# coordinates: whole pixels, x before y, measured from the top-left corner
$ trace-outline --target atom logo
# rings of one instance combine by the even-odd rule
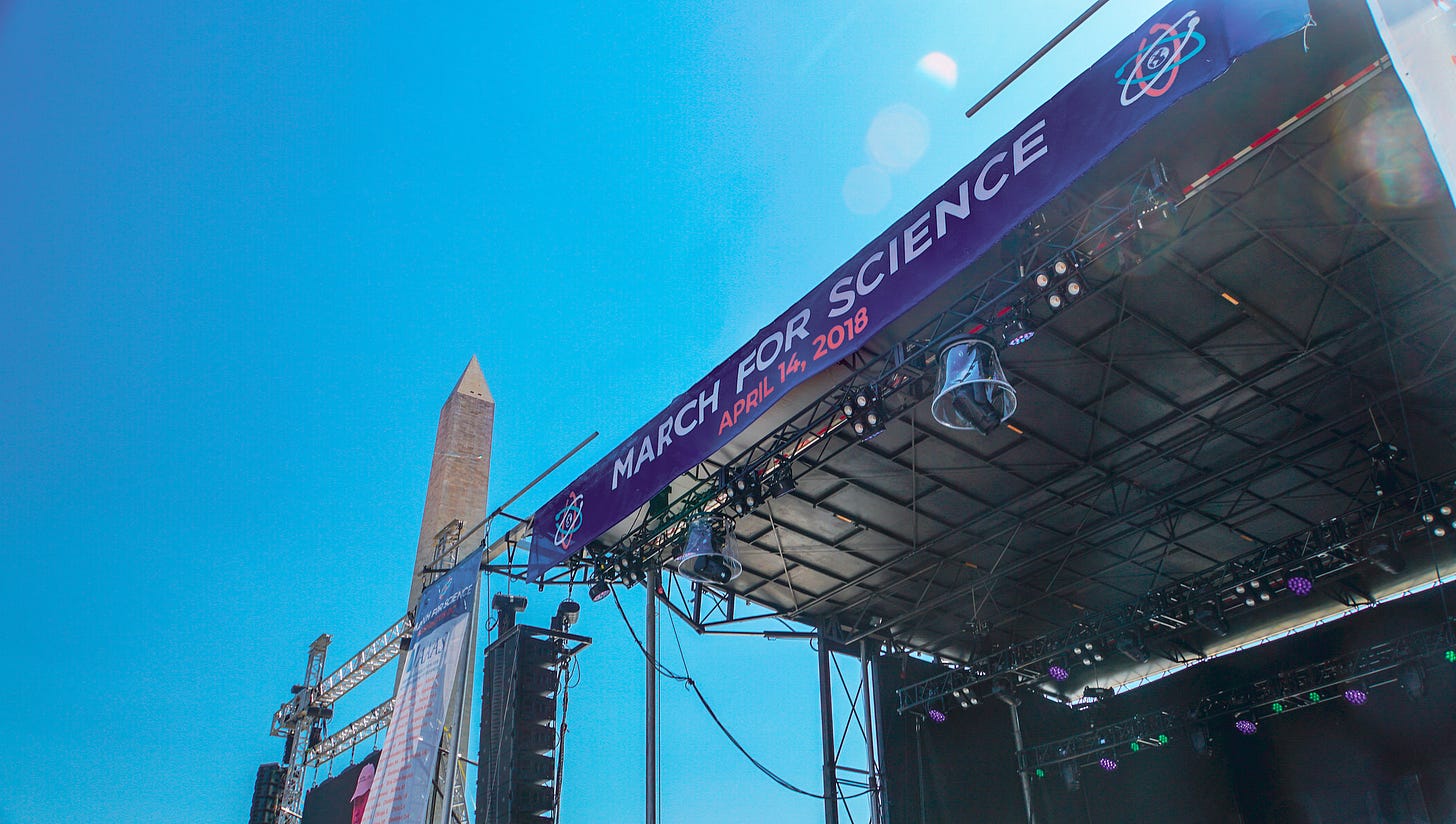
[[[566,504],[555,516],[556,531],[552,542],[563,550],[569,549],[573,537],[582,525],[582,504],[585,496],[577,493],[571,493]]]
[[[1126,107],[1145,96],[1158,97],[1165,93],[1176,79],[1179,66],[1199,53],[1206,45],[1206,38],[1194,29],[1201,21],[1195,10],[1186,13],[1173,25],[1158,23],[1149,28],[1149,37],[1144,37],[1136,53],[1116,71],[1116,81],[1121,87],[1121,105]]]

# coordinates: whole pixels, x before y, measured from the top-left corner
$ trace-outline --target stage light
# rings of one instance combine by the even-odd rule
[[[1365,549],[1366,556],[1372,565],[1389,575],[1395,576],[1404,572],[1407,565],[1406,559],[1399,550],[1393,533],[1374,537]]]
[[[1067,275],[1073,271],[1076,267],[1075,259],[1070,255],[1065,255],[1056,259],[1051,266],[1052,273],[1058,277],[1062,277]]]
[[[1141,744],[1137,741],[1132,741],[1129,747],[1130,751],[1134,752],[1138,752],[1141,748]]]
[[[1165,734],[1160,734],[1157,736],[1157,740],[1160,746],[1169,744],[1169,737]]]
[[[1080,297],[1085,291],[1085,286],[1079,278],[1073,278],[1068,280],[1064,287],[1065,295],[1068,300],[1074,300]]]
[[[1061,310],[1067,301],[1061,292],[1052,292],[1047,296],[1046,301],[1049,307],[1054,311]]]
[[[1034,277],[1034,283],[1038,290],[1044,290],[1050,286],[1051,282],[1051,275],[1045,271],[1038,271]]]
[[[946,714],[941,710],[932,708],[928,711],[927,715],[932,722],[938,724],[943,724],[947,719]]]
[[[611,590],[610,584],[602,580],[598,580],[589,588],[589,597],[592,602],[599,602],[603,600],[610,594]]]
[[[1313,589],[1313,581],[1309,578],[1303,575],[1293,575],[1286,579],[1286,585],[1288,590],[1295,596],[1302,597],[1309,595]]]
[[[1045,772],[1043,768],[1039,767],[1035,769],[1035,776],[1040,779],[1045,777]]]
[[[738,558],[733,520],[721,515],[702,515],[689,522],[683,553],[671,562],[678,573],[696,582],[723,585],[737,578],[742,573],[742,565]]]
[[[1147,663],[1151,657],[1148,649],[1141,639],[1133,634],[1125,634],[1117,638],[1116,645],[1118,651],[1134,662],[1140,664]]]
[[[1425,674],[1423,668],[1415,662],[1408,662],[1397,669],[1397,680],[1412,699],[1419,699],[1423,697],[1426,691]],[[1452,660],[1452,653],[1447,651],[1447,661]]]
[[[1434,528],[1433,527],[1432,532],[1433,536],[1439,538],[1443,538],[1447,534],[1445,527],[1438,526]]]
[[[1200,724],[1192,727],[1189,732],[1190,738],[1190,743],[1195,753],[1202,754],[1207,754],[1210,749],[1210,737],[1209,732],[1206,726]]]
[[[1282,713],[1286,708],[1282,702],[1276,701],[1271,704],[1271,710],[1276,713]]]
[[[1449,649],[1444,652],[1444,656],[1445,660],[1449,663],[1456,663],[1456,650],[1449,650]]]
[[[1007,381],[993,345],[982,338],[961,338],[947,343],[940,351],[941,366],[940,387],[931,405],[932,416],[941,424],[952,429],[977,431],[988,434],[1014,414],[1016,407],[1016,392]]]
[[[1077,791],[1080,787],[1080,772],[1075,762],[1069,762],[1062,763],[1061,768],[1062,777],[1065,785],[1068,791]]]
[[[852,432],[862,441],[870,441],[885,431],[885,411],[877,390],[873,387],[865,387],[857,390],[844,402],[843,406]]]
[[[1441,516],[1446,517],[1450,517],[1453,512],[1453,508],[1449,505],[1441,505],[1438,510]]]
[[[1230,627],[1218,603],[1212,599],[1198,605],[1194,612],[1194,621],[1203,628],[1221,637],[1227,637],[1230,632]]]
[[[1052,680],[1059,682],[1066,681],[1070,675],[1067,669],[1058,665],[1054,664],[1048,667],[1048,674]]]
[[[1118,767],[1118,763],[1115,759],[1105,756],[1099,759],[1098,764],[1105,771],[1110,772],[1115,771]]]
[[[796,482],[792,473],[792,465],[785,463],[778,466],[767,474],[764,481],[765,493],[774,498],[779,498],[792,492],[796,487]]]
[[[1257,732],[1258,726],[1251,714],[1247,714],[1236,718],[1234,723],[1234,727],[1241,735],[1252,736]]]
[[[1316,691],[1312,691],[1307,694],[1307,698],[1313,703],[1316,703],[1322,700],[1322,697],[1320,693]]]
[[[1015,317],[1006,323],[1002,328],[1001,332],[1003,343],[1007,346],[1017,346],[1032,339],[1035,334],[1035,329],[1031,322],[1024,317]]]
[[[1369,697],[1368,692],[1364,689],[1358,686],[1349,686],[1344,691],[1343,696],[1347,702],[1353,705],[1358,706],[1364,705],[1367,701]]]

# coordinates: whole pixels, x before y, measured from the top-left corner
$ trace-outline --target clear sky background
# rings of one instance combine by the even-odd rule
[[[644,422],[1157,8],[1157,0],[1118,0],[973,122],[961,113],[1086,6],[1074,0],[996,4],[950,1],[451,4],[0,0],[0,552],[0,611],[9,641],[0,668],[0,737],[7,745],[0,824],[245,821],[256,767],[282,754],[268,719],[302,675],[307,644],[322,631],[334,635],[330,664],[339,664],[403,613],[439,407],[472,353],[478,355],[497,402],[490,503],[503,501],[594,429],[602,437],[516,506],[523,516]],[[591,646],[572,697],[563,820],[641,821],[641,659],[613,608],[578,595]],[[702,688],[749,749],[792,782],[819,789],[815,656],[803,643],[684,637],[684,657]],[[750,768],[682,688],[663,684],[661,805],[663,822],[817,821],[821,802],[788,794]],[[530,592],[529,622],[545,624],[563,592]],[[340,706],[339,725],[379,699],[377,685]],[[681,669],[671,627],[663,622],[664,661]],[[641,588],[623,597],[640,628]]]

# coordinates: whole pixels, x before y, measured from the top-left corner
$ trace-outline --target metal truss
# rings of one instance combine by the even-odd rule
[[[1197,611],[1209,608],[1205,622],[1241,618],[1274,603],[1273,594],[1287,588],[1287,578],[1296,571],[1316,583],[1341,578],[1344,573],[1369,560],[1366,549],[1370,539],[1393,531],[1399,534],[1424,532],[1423,509],[1456,503],[1452,482],[1456,474],[1449,474],[1430,483],[1417,485],[1392,498],[1406,501],[1406,506],[1384,501],[1360,506],[1313,528],[1261,546],[1218,565],[1183,578],[1114,609],[1089,614],[1074,624],[974,659],[963,668],[952,669],[897,691],[902,713],[1003,677],[1023,685],[1048,679],[1044,666],[1056,659],[1069,670],[1076,668],[1084,655],[1118,654],[1119,639],[1130,648],[1139,646],[1180,664],[1203,655],[1186,637],[1199,627]]]
[[[319,693],[315,698],[315,703],[330,706],[368,677],[399,655],[402,641],[412,630],[412,618],[406,614],[342,665],[323,679],[318,687]],[[284,735],[283,725],[285,717],[294,701],[287,702],[275,713],[270,734],[277,736]]]
[[[729,501],[722,481],[749,475],[760,479],[775,471],[792,474],[794,461],[847,421],[841,407],[847,392],[863,389],[875,392],[886,405],[887,419],[894,419],[916,404],[927,388],[921,380],[933,373],[940,346],[958,335],[995,332],[1032,301],[1026,293],[1027,279],[1048,271],[1062,255],[1074,254],[1082,268],[1113,252],[1147,225],[1170,216],[1175,198],[1160,164],[1153,161],[1055,227],[1041,225],[1036,218],[1022,229],[1024,249],[898,343],[878,355],[857,354],[861,362],[850,377],[820,397],[720,469],[704,463],[692,474],[698,481],[685,492],[653,509],[657,510],[610,547],[597,545],[569,563],[596,567],[607,581],[619,577],[622,565],[659,564],[669,558],[688,520],[697,514],[725,509]]]
[[[285,770],[284,788],[278,812],[280,821],[285,817],[301,820],[306,762],[305,752],[315,739],[321,738],[327,720],[333,711],[319,703],[319,685],[323,679],[323,669],[331,637],[325,633],[311,643],[303,683],[293,687],[294,697],[281,708],[274,719],[274,734],[287,738],[282,763]]]
[[[305,754],[305,766],[317,767],[352,749],[365,740],[387,728],[392,716],[395,698],[391,697],[318,744],[308,748]]]
[[[1379,678],[1413,662],[1447,656],[1456,644],[1456,622],[1449,618],[1435,625],[1396,639],[1323,661],[1284,670],[1269,678],[1209,695],[1189,706],[1133,716],[1123,720],[1097,725],[1085,732],[1062,739],[1029,747],[1018,752],[1018,767],[1024,774],[1069,762],[1084,767],[1104,756],[1131,751],[1131,745],[1137,741],[1140,749],[1165,745],[1174,738],[1188,739],[1194,727],[1237,713],[1246,712],[1259,719],[1310,707],[1330,700],[1341,686]]]

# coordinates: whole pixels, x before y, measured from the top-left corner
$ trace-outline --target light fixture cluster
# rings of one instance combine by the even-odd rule
[[[1086,284],[1080,274],[1081,264],[1079,255],[1074,251],[1067,251],[1058,256],[1045,265],[1034,271],[1030,277],[1032,294],[1042,301],[1052,312],[1058,312],[1083,296],[1086,292]]]
[[[885,432],[885,409],[877,389],[873,386],[866,386],[851,389],[841,404],[841,410],[852,432],[862,441],[868,441]]]
[[[746,515],[755,510],[762,502],[764,498],[763,480],[758,472],[752,469],[746,469],[736,472],[730,467],[723,467],[719,472],[719,489],[727,494],[727,506],[739,516]]]

